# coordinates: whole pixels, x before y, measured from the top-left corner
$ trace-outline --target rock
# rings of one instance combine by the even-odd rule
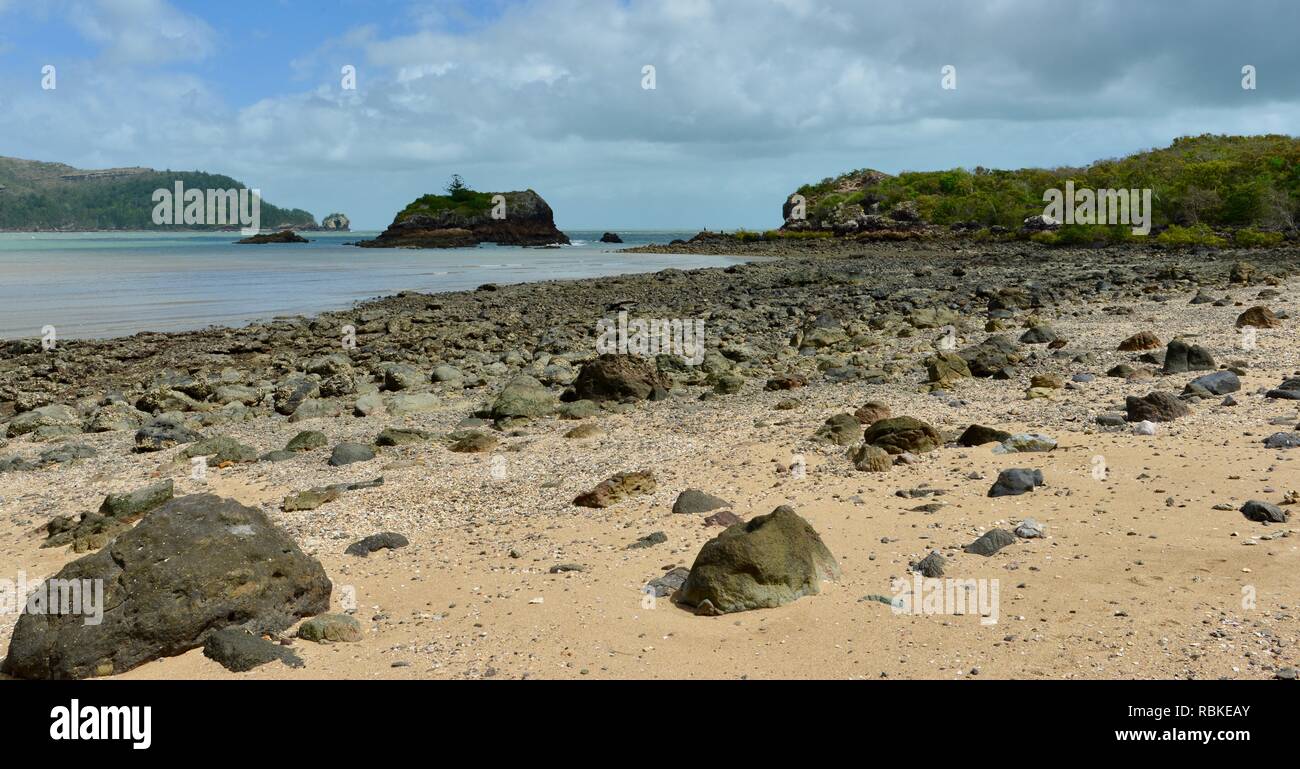
[[[1019,341],[1026,344],[1046,344],[1058,339],[1057,334],[1052,327],[1046,324],[1033,325],[1021,335]]]
[[[384,403],[381,395],[377,392],[371,392],[358,397],[354,404],[354,415],[363,417],[378,413],[384,409]],[[422,394],[416,397],[424,397],[429,401],[431,406],[436,402],[431,394]],[[406,413],[418,413],[415,410]]]
[[[423,430],[388,427],[381,431],[375,439],[375,446],[387,446],[391,447],[416,444],[426,442],[433,437]]]
[[[658,544],[666,543],[668,538],[666,534],[660,530],[640,538],[628,546],[627,549],[642,549],[651,547]]]
[[[1239,391],[1241,387],[1240,380],[1236,373],[1229,370],[1221,370],[1211,374],[1203,375],[1192,380],[1184,389],[1184,394],[1196,394],[1204,396],[1213,395],[1223,395]]]
[[[136,527],[120,535],[104,549],[65,565],[55,577],[64,580],[102,580],[104,613],[100,625],[86,625],[80,614],[24,614],[19,617],[2,672],[21,678],[81,678],[125,672],[145,662],[202,646],[211,632],[236,625],[255,632],[279,632],[303,617],[328,610],[331,584],[319,562],[306,556],[284,532],[273,526],[260,510],[212,495],[180,496],[146,514]]]
[[[998,477],[988,493],[987,497],[1015,496],[1033,491],[1036,487],[1044,485],[1044,478],[1041,470],[1020,468],[1011,468],[1000,471]]]
[[[298,235],[291,228],[273,233],[264,233],[258,234],[238,240],[235,244],[277,244],[300,243],[308,243],[308,240]]]
[[[610,232],[606,232],[600,237],[600,242],[605,243],[623,243],[623,241],[618,234]]]
[[[588,400],[578,400],[573,402],[563,403],[558,410],[558,415],[563,419],[576,420],[592,418],[597,416],[601,413],[601,409],[595,402]]]
[[[441,364],[434,367],[432,371],[431,378],[434,382],[452,385],[462,385],[464,381],[464,374],[458,369],[450,365],[445,364]]]
[[[288,495],[282,502],[281,509],[286,512],[310,511],[342,497],[343,490],[335,486],[328,486],[309,489]]]
[[[893,463],[892,456],[884,449],[871,444],[863,443],[852,454],[851,459],[856,470],[867,472],[888,472],[891,468]]]
[[[298,432],[285,446],[285,451],[296,452],[303,452],[322,448],[327,445],[327,439],[324,433],[312,430]]]
[[[543,198],[532,190],[492,193],[461,189],[446,195],[424,195],[402,209],[388,228],[373,240],[361,241],[355,245],[366,247],[419,248],[470,247],[484,242],[521,246],[544,246],[570,243],[569,238],[555,227],[552,210]],[[496,207],[491,199],[498,194],[504,198],[505,217],[495,216]]]
[[[1033,518],[1026,518],[1014,529],[1014,533],[1017,537],[1024,538],[1042,538],[1044,534],[1043,526]]]
[[[1051,374],[1038,374],[1031,377],[1031,389],[1061,389],[1064,385],[1063,379],[1059,375]]]
[[[891,454],[900,454],[907,452],[919,454],[931,451],[941,446],[944,438],[933,427],[926,423],[911,417],[904,416],[886,419],[876,422],[866,429],[863,438],[865,442],[882,448]]]
[[[109,494],[99,508],[99,514],[125,521],[132,521],[173,498],[174,482],[170,479],[162,481],[126,494]]]
[[[1272,399],[1300,400],[1300,377],[1294,377],[1285,380],[1276,388],[1268,390],[1265,397]]]
[[[469,431],[453,443],[449,448],[452,452],[463,453],[484,453],[492,450],[498,445],[499,440],[496,436],[478,431]]]
[[[1161,422],[1172,421],[1190,414],[1191,410],[1175,396],[1170,393],[1159,391],[1154,391],[1143,397],[1130,396],[1126,397],[1126,405],[1127,417],[1130,423],[1134,423],[1142,421]]]
[[[431,413],[437,410],[439,402],[436,396],[430,393],[412,393],[402,392],[394,395],[386,401],[387,412],[394,417],[401,417],[419,414]],[[357,400],[358,409],[360,408],[362,399]]]
[[[570,439],[584,439],[599,436],[603,432],[598,425],[590,423],[581,424],[566,432],[564,437]]]
[[[1157,428],[1154,422],[1144,420],[1133,424],[1132,433],[1136,435],[1149,436],[1154,436],[1157,432]]]
[[[491,407],[491,416],[496,419],[521,418],[539,418],[553,414],[558,406],[558,398],[535,378],[521,374],[508,383]]]
[[[17,415],[9,421],[7,431],[8,437],[16,437],[36,432],[44,427],[65,428],[74,432],[80,432],[80,420],[75,410],[68,406],[61,404],[55,404],[40,407]]]
[[[1294,448],[1300,446],[1300,432],[1278,432],[1268,436],[1264,441],[1265,448],[1276,449],[1285,449]]]
[[[830,443],[841,446],[850,445],[858,439],[861,424],[852,414],[842,413],[831,416],[812,436],[812,440]]]
[[[869,425],[882,420],[890,418],[892,414],[890,407],[883,403],[876,401],[870,401],[854,411],[854,416],[861,425]]]
[[[421,370],[409,364],[398,363],[387,366],[384,371],[384,388],[393,392],[413,389],[428,383],[428,379]]]
[[[1230,282],[1235,283],[1247,284],[1250,283],[1257,270],[1253,264],[1243,261],[1238,261],[1231,266],[1229,277]]]
[[[804,376],[797,374],[785,374],[771,378],[765,383],[765,391],[783,391],[801,388],[807,386],[807,380]]]
[[[667,597],[679,590],[688,577],[690,570],[683,567],[675,567],[662,576],[651,581],[644,587],[643,592],[651,594],[658,598]]]
[[[578,398],[597,402],[610,401],[637,401],[658,398],[669,390],[669,383],[652,362],[630,355],[604,354],[584,364],[573,383],[574,392]]]
[[[681,603],[705,612],[725,613],[780,606],[806,595],[818,594],[822,580],[840,578],[839,566],[811,525],[787,506],[780,506],[771,513],[729,527],[702,547],[678,595]]]
[[[680,493],[673,506],[672,510],[673,514],[698,514],[732,506],[730,502],[697,489],[687,489]]]
[[[1019,349],[1015,342],[1005,336],[991,336],[977,345],[963,349],[959,353],[967,362],[973,377],[998,377],[1019,363],[1022,359]]]
[[[319,643],[324,642],[360,642],[363,637],[360,626],[356,619],[348,615],[334,614],[322,614],[306,620],[300,626],[297,632],[297,636],[302,639]]]
[[[707,525],[727,527],[741,522],[744,520],[734,513],[728,510],[722,510],[706,517],[703,522]]]
[[[135,436],[136,452],[152,452],[164,450],[178,445],[195,442],[202,439],[201,435],[186,425],[184,419],[178,415],[164,414],[153,419],[138,431]]]
[[[370,553],[385,549],[395,549],[409,546],[409,541],[403,534],[392,532],[380,532],[366,537],[348,546],[344,554],[361,557],[367,557]]]
[[[631,497],[653,493],[657,486],[653,473],[649,471],[619,473],[600,483],[593,490],[575,498],[573,504],[580,507],[601,508],[609,507]]]
[[[321,222],[322,229],[329,231],[350,231],[350,222],[347,216],[338,212],[327,215]]]
[[[1139,351],[1159,348],[1162,343],[1158,336],[1150,331],[1141,331],[1127,338],[1120,343],[1118,347],[1118,351]]]
[[[203,646],[204,655],[220,664],[231,672],[245,672],[267,663],[278,660],[291,667],[298,668],[304,667],[303,661],[289,649],[281,645],[250,634],[241,629],[228,627],[215,631],[209,635]]]
[[[1123,427],[1126,423],[1125,415],[1115,412],[1105,412],[1095,416],[1094,420],[1099,426],[1108,427]]]
[[[964,548],[964,552],[985,556],[992,556],[1002,549],[1014,543],[1016,539],[1014,535],[1002,529],[993,528]]]
[[[930,357],[926,362],[928,381],[943,385],[947,385],[972,376],[971,371],[965,359],[956,353],[950,352],[943,352]]]
[[[1217,366],[1209,350],[1200,345],[1190,344],[1181,339],[1174,339],[1167,346],[1162,372],[1166,374],[1180,373],[1199,370],[1214,370]]]
[[[1289,518],[1289,513],[1278,506],[1267,502],[1256,500],[1249,500],[1239,511],[1248,519],[1255,522],[1268,523],[1286,523]]]
[[[87,425],[87,432],[102,432],[136,430],[149,420],[149,415],[145,412],[139,410],[124,402],[114,402],[97,409],[95,413]]]
[[[1282,324],[1277,315],[1267,307],[1261,306],[1255,306],[1240,314],[1234,323],[1237,328],[1249,327],[1262,328],[1279,328]]]
[[[243,444],[228,436],[217,436],[201,440],[188,446],[179,455],[186,458],[207,457],[209,464],[238,463],[246,463],[258,461],[259,455],[257,450]]]
[[[1012,437],[1011,433],[997,429],[976,424],[972,424],[958,437],[957,442],[960,446],[969,447],[981,446],[990,443],[1001,443]]]
[[[335,446],[328,462],[330,466],[338,467],[374,459],[376,455],[370,446],[358,443],[344,442]]]
[[[932,551],[925,557],[911,566],[912,570],[920,573],[927,578],[936,579],[943,576],[946,561],[938,551]]]
[[[1058,442],[1047,435],[1024,433],[1008,436],[999,446],[994,448],[993,454],[1049,452],[1054,450]]]

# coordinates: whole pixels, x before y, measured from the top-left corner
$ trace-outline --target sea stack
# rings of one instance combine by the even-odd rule
[[[487,241],[501,245],[540,246],[570,243],[569,238],[555,227],[551,208],[542,197],[532,190],[499,193],[481,192],[461,188],[446,195],[426,195],[414,201],[396,216],[392,224],[374,240],[357,242],[358,247],[444,248],[474,246]]]

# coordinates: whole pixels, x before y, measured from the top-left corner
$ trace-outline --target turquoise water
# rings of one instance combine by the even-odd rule
[[[346,244],[378,233],[304,233],[313,243],[234,246],[238,233],[0,233],[0,338],[37,337],[45,325],[53,325],[59,338],[102,338],[128,335],[142,331],[180,331],[215,325],[235,326],[280,315],[307,314],[347,307],[357,301],[409,290],[427,292],[465,290],[488,282],[501,284],[725,265],[736,261],[731,258],[694,255],[620,254],[621,248],[691,236],[684,232],[623,232],[624,245],[598,243],[601,232],[567,232],[574,245],[555,249],[486,246],[444,250],[360,249]]]

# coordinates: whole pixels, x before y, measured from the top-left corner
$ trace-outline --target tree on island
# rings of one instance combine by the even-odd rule
[[[453,174],[445,188],[447,193],[454,196],[459,192],[469,190],[462,177],[458,174]]]

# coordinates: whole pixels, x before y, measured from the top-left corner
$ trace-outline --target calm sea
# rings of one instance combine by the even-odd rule
[[[0,338],[39,337],[47,324],[62,338],[98,338],[128,335],[142,331],[190,330],[213,325],[235,326],[280,315],[305,314],[348,307],[357,301],[409,290],[428,292],[466,290],[488,282],[501,284],[725,265],[736,259],[695,255],[621,254],[622,248],[689,237],[694,233],[662,231],[620,232],[624,245],[599,244],[600,232],[569,231],[573,245],[556,249],[485,246],[442,250],[360,249],[346,244],[378,233],[303,233],[312,243],[250,246],[234,245],[237,233],[0,233]]]

